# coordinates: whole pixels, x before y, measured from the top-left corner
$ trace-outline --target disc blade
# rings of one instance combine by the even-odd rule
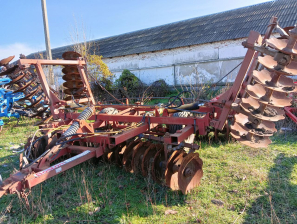
[[[43,99],[41,96],[39,99],[32,103],[30,104],[32,105],[27,106],[26,109],[32,108],[39,104]]]
[[[250,132],[249,134],[245,136],[241,136],[237,134],[239,133],[232,129],[230,134],[231,134],[233,138],[234,138],[241,143],[250,147],[255,148],[266,148],[270,143],[271,145],[271,140],[267,137],[261,137],[254,135],[253,134],[253,139],[251,139],[251,136]]]
[[[31,118],[40,116],[49,108],[46,107],[44,108],[40,111],[39,111],[35,114],[29,117],[31,117]]]
[[[6,85],[12,85],[17,82],[24,78],[24,77],[28,74],[24,73],[22,74],[21,74],[15,78],[14,79],[13,78],[11,82]]]
[[[285,75],[289,75],[292,76],[297,75],[297,62],[293,61],[283,69],[281,70],[275,70],[275,68],[277,65],[277,63],[272,56],[268,55],[264,55],[266,56],[259,56],[258,59],[259,63],[261,63],[265,67],[269,69],[273,70],[277,72]]]
[[[142,145],[143,143],[139,140],[135,140],[137,141],[132,141],[126,149],[123,155],[123,165],[125,169],[127,172],[131,172],[131,173],[133,172],[132,167],[131,165],[133,152],[135,147],[138,147]]]
[[[249,132],[249,130],[244,126],[239,125],[236,121],[232,126],[231,124],[231,129],[232,133],[235,133],[239,136],[246,136]]]
[[[80,57],[82,56],[78,53],[73,51],[67,51],[69,52],[65,52],[62,54],[62,58],[65,60],[75,60]]]
[[[26,84],[17,90],[13,92],[15,93],[20,92],[21,92],[30,86],[34,81],[34,79],[33,79]]]
[[[80,88],[84,86],[83,82],[80,80],[70,80],[72,81],[68,81],[64,83],[63,82],[63,86],[70,89],[76,88]]]
[[[297,46],[296,43],[293,49],[290,49],[286,48],[288,43],[288,39],[279,39],[272,37],[268,39],[266,39],[266,43],[271,47],[276,49],[286,54],[297,54]]]
[[[0,66],[4,66],[8,64],[9,64],[9,62],[13,60],[15,56],[12,56],[5,58],[0,61]]]
[[[36,89],[31,92],[30,92],[26,95],[25,96],[23,99],[23,100],[28,99],[37,93],[37,91],[39,91],[41,87],[39,85]]]
[[[116,158],[115,157],[115,152],[114,154],[115,150],[120,146],[116,146],[112,148],[111,148],[109,153],[108,151],[107,158],[108,162],[111,163],[115,162]]]
[[[178,177],[179,189],[183,192],[181,193],[186,194],[189,192],[194,188],[200,185],[200,181],[203,175],[203,171],[202,169],[203,163],[201,159],[199,158],[199,154],[197,153],[189,153],[183,160],[180,166],[178,173]]]
[[[284,119],[284,111],[280,109],[269,106],[266,106],[263,113],[261,114],[260,108],[261,104],[256,100],[251,97],[247,97],[249,98],[242,98],[242,102],[240,104],[241,108],[249,115],[262,120],[273,121],[278,121]]]
[[[73,89],[64,89],[64,93],[70,95],[75,95],[75,92],[79,89],[75,88]]]
[[[126,148],[126,144],[125,142],[121,144],[120,143],[119,147],[116,148],[114,152],[115,159],[115,163],[120,167],[124,166],[123,165],[122,162],[123,158],[123,154]]]
[[[159,150],[154,157],[154,159],[152,164],[151,175],[152,173],[152,178],[155,182],[159,184],[163,184],[163,183],[165,179],[165,171],[166,167],[163,167],[163,163],[165,160],[165,155],[164,148],[160,150]]]
[[[147,178],[151,165],[150,161],[154,158],[154,155],[163,147],[159,144],[160,145],[155,144],[151,144],[146,150],[143,156],[142,161],[141,167],[142,169],[142,175]]]
[[[80,95],[71,95],[73,96],[68,96],[64,98],[65,101],[69,101],[74,99],[72,98],[76,99],[80,99],[83,97]]]
[[[179,167],[181,164],[183,159],[186,155],[186,153],[182,150],[177,150],[173,152],[168,161],[166,165],[165,175],[166,185],[167,186],[171,188],[173,190],[179,190],[178,179],[178,170],[175,169],[175,167]]]
[[[290,106],[291,104],[292,99],[291,99],[287,97],[285,92],[281,92],[270,90],[265,89],[261,84],[256,84],[254,85],[247,85],[246,92],[253,98],[257,100],[262,103],[273,106],[277,107],[281,107]],[[267,96],[268,91],[273,91],[272,95],[270,96],[271,97]]]
[[[260,136],[272,136],[274,132],[278,131],[277,130],[274,123],[269,121],[265,121],[265,120],[259,122],[259,120],[257,120],[253,122],[249,120],[248,116],[247,116],[243,114],[237,114],[233,117],[235,117],[235,122],[244,128],[249,132]]]
[[[62,69],[62,72],[65,74],[71,74],[69,73],[79,74],[79,72],[77,66],[71,65],[73,66],[64,66],[66,67]]]
[[[81,78],[79,74],[74,73],[70,73],[65,75],[61,78],[66,81],[75,80],[81,80]]]
[[[148,141],[144,143],[139,147],[136,147],[134,151],[133,152],[131,164],[133,172],[134,173],[136,174],[141,173],[141,169],[142,159],[144,154],[146,150],[151,144],[152,143]]]
[[[282,92],[287,92],[285,93],[292,92],[297,92],[297,86],[292,79],[285,76],[280,76],[280,77],[276,83],[273,83],[271,82],[273,77],[274,77],[274,73],[270,72],[267,70],[263,70],[259,71],[255,70],[253,72],[253,77],[256,82],[260,84],[261,84],[267,88],[277,91]]]
[[[105,162],[108,162],[108,155],[111,151],[112,150],[108,147],[105,147],[102,157]]]

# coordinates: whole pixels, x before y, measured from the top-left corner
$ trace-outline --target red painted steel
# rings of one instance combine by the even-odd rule
[[[84,70],[84,66],[86,65],[85,61],[81,58],[78,58],[78,60],[50,60],[28,59],[20,59],[18,63],[20,68],[25,68],[31,66],[29,65],[34,65],[36,69],[37,73],[43,89],[48,100],[49,100],[50,104],[51,113],[54,118],[54,119],[58,119],[59,112],[58,108],[64,105],[64,106],[71,102],[71,101],[60,100],[51,90],[46,80],[42,67],[42,65],[76,65],[79,72],[81,78],[86,88],[88,97],[86,98],[79,99],[79,103],[90,102],[94,105],[95,101],[85,74]]]
[[[290,117],[291,120],[297,124],[297,115],[296,117],[297,112],[297,108],[287,107],[284,108],[284,109],[287,116]],[[296,114],[293,114],[294,113]]]
[[[199,149],[198,145],[183,142],[192,134],[207,135],[212,127],[217,131],[223,129],[226,124],[234,119],[234,114],[238,113],[238,99],[245,95],[247,86],[252,78],[252,73],[259,64],[257,60],[259,53],[254,48],[255,44],[261,45],[270,35],[272,30],[276,23],[276,18],[272,18],[263,40],[259,32],[251,31],[245,46],[249,48],[233,85],[229,90],[206,103],[192,112],[200,112],[199,116],[185,117],[173,117],[172,113],[179,110],[145,105],[129,105],[128,99],[125,105],[96,105],[85,72],[85,61],[81,58],[74,60],[45,60],[21,59],[18,64],[22,69],[34,64],[47,99],[50,103],[50,108],[54,119],[61,119],[40,126],[44,135],[49,136],[57,128],[57,137],[65,141],[52,147],[29,166],[24,168],[6,180],[0,189],[0,197],[5,194],[30,189],[41,182],[91,158],[103,156],[108,161],[113,159],[118,160],[124,156],[126,169],[130,170],[131,157],[134,165],[141,163],[142,159],[138,151],[140,146],[146,150],[145,156],[150,155],[150,158],[145,158],[146,162],[153,161],[154,167],[152,177],[161,177],[162,164],[167,162],[169,148],[175,147],[180,149],[181,143],[192,150]],[[53,93],[48,84],[41,65],[51,65],[76,66],[80,76],[79,85],[83,85],[87,97],[77,100],[76,103],[88,103],[88,107],[72,108],[87,111],[88,116],[82,118],[83,113],[69,112],[64,107],[70,107],[71,100],[61,100]],[[197,153],[187,153],[180,151],[182,170],[173,165],[178,161],[172,161],[170,173],[180,180],[174,182],[174,188],[181,190],[185,193],[194,187],[199,185],[202,174],[202,162]],[[71,153],[76,155],[57,164],[50,166],[55,160]],[[174,134],[169,134],[170,125],[186,125],[181,130],[177,130]],[[153,145],[149,140],[147,146],[140,141],[141,138],[158,141],[164,145]],[[110,107],[116,109],[117,113],[102,113],[104,109]],[[290,117],[295,109],[285,108]],[[245,132],[245,128],[238,125],[239,132]],[[180,109],[190,108],[190,105],[184,105]],[[190,179],[193,172],[197,179]],[[92,147],[81,146],[92,143]],[[229,127],[226,127],[227,135],[229,134]],[[72,135],[64,136],[65,133],[72,133]],[[68,127],[60,128],[63,124]],[[296,116],[293,121],[297,122]],[[195,166],[195,170],[190,170]],[[77,143],[82,145],[73,145]]]
[[[192,134],[195,133],[195,129],[193,125],[187,125],[186,127],[180,130],[176,131],[176,133],[172,134],[171,135],[171,142],[174,143],[178,144],[185,140],[188,137]]]
[[[286,114],[291,120],[297,124],[297,108],[293,107],[285,107],[284,110]],[[297,97],[295,100],[294,98],[294,94],[293,93],[292,95],[288,97],[292,98],[292,102],[293,100],[296,106],[297,104]],[[294,84],[297,84],[297,82],[294,82]],[[296,96],[296,93],[295,94]]]

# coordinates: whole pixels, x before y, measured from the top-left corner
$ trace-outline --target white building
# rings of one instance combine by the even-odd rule
[[[140,78],[144,83],[149,84],[159,79],[165,79],[167,83],[171,85],[186,84],[192,83],[193,84],[199,83],[205,80],[217,81],[231,70],[242,61],[246,51],[241,45],[252,29],[264,34],[272,16],[277,16],[281,27],[293,26],[297,21],[297,0],[276,0],[255,5],[186,20],[151,28],[100,39],[94,41],[100,50],[95,53],[103,56],[103,59],[117,78],[125,68],[129,70]],[[71,46],[57,48],[52,50],[53,58],[62,58],[62,53],[68,50],[72,50]],[[237,67],[224,81],[233,81],[240,67]],[[29,58],[35,54],[31,54]]]

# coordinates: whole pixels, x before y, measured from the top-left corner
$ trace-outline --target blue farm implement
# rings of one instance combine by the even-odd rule
[[[13,108],[14,102],[16,102],[23,98],[24,98],[24,94],[20,92],[15,93],[11,90],[5,88],[4,86],[10,83],[12,79],[8,78],[3,78],[1,79],[0,80],[0,90],[0,118],[3,117],[7,117],[9,118],[14,117],[18,119],[20,118],[20,113]],[[1,131],[4,124],[3,120],[1,118],[0,120],[0,131]]]
[[[20,116],[37,117],[43,117],[48,116],[49,110],[47,106],[44,101],[45,97],[36,75],[28,69],[20,69],[17,65],[13,65],[9,64],[11,60],[13,60],[15,56],[11,56],[0,61],[0,67],[3,66],[2,71],[0,74],[0,117],[16,117],[18,120]],[[3,119],[0,122],[1,130],[3,125]],[[14,104],[18,101],[18,105]]]

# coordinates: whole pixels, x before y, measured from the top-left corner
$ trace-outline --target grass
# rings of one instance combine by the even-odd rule
[[[52,178],[33,188],[28,198],[30,206],[26,207],[24,199],[20,199],[17,195],[7,195],[0,198],[0,223],[157,223],[297,223],[297,136],[285,134],[279,134],[273,138],[273,142],[268,149],[254,149],[232,142],[222,142],[204,141],[198,142],[201,146],[200,155],[204,163],[204,174],[201,185],[188,195],[183,195],[179,192],[174,192],[164,187],[154,184],[151,180],[125,172],[114,165],[98,161],[86,162]],[[3,178],[7,178],[14,168],[18,169],[18,155],[14,154],[10,148],[13,144],[25,143],[27,138],[32,135],[37,128],[33,126],[34,120],[21,120],[19,127],[13,128],[15,122],[6,123],[3,130],[0,134],[0,172]],[[178,213],[165,215],[166,210],[173,210]],[[224,204],[215,203],[214,199]]]

